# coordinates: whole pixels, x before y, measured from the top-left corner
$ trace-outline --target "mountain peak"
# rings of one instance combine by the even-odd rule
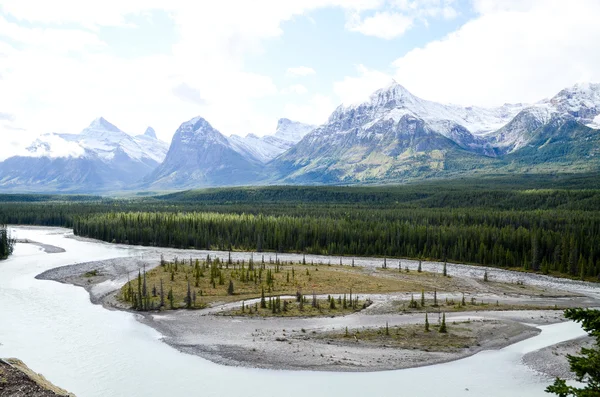
[[[213,131],[214,129],[207,120],[200,116],[197,116],[181,124],[179,130],[184,133],[200,133]]]
[[[392,78],[391,81],[387,84],[381,88],[375,91],[370,97],[371,101],[375,100],[379,101],[383,100],[387,101],[394,100],[399,100],[405,98],[414,98],[414,96],[403,86],[397,82]]]
[[[101,117],[94,119],[89,126],[88,129],[98,130],[102,130],[116,132],[121,132],[121,130],[117,127],[102,117]]]
[[[293,123],[290,119],[286,118],[280,118],[278,121],[276,130],[278,130],[287,126]]]
[[[157,139],[157,136],[155,130],[151,127],[147,127],[147,128],[143,135],[150,138],[155,139]]]

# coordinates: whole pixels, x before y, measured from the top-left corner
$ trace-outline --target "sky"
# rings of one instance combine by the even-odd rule
[[[1,0],[0,13],[0,159],[8,158],[42,133],[78,133],[100,115],[131,135],[141,134],[150,125],[167,143],[181,123],[200,115],[225,135],[253,133],[260,136],[273,133],[280,117],[321,125],[338,105],[359,102],[393,79],[421,98],[447,103],[485,106],[538,101],[578,82],[600,82],[600,1],[594,0],[237,0],[103,0]]]

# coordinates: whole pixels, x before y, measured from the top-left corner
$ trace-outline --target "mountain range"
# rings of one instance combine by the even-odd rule
[[[469,107],[442,104],[418,98],[394,81],[376,91],[364,102],[339,106],[322,126],[313,126],[286,119],[280,119],[274,134],[261,137],[254,135],[226,137],[199,116],[181,124],[168,145],[157,138],[150,126],[143,135],[131,136],[102,118],[96,119],[79,134],[44,134],[30,144],[26,153],[0,161],[0,191],[100,192],[104,191],[157,189],[164,190],[217,186],[264,184],[327,184],[396,183],[425,178],[439,178],[486,173],[584,172],[600,170],[600,84],[579,84],[561,91],[553,97],[533,104],[506,104],[497,108]]]

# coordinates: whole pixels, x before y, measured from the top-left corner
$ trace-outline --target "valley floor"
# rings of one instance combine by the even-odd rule
[[[379,294],[361,294],[361,298],[373,300],[373,304],[358,313],[338,317],[284,318],[269,317],[263,318],[218,315],[241,307],[241,302],[216,302],[206,309],[136,313],[140,321],[159,331],[165,342],[181,351],[227,365],[277,369],[338,371],[376,371],[414,367],[456,360],[484,350],[499,349],[540,333],[538,326],[564,321],[561,309],[567,307],[600,307],[600,285],[496,269],[487,268],[491,282],[482,282],[484,268],[448,263],[448,272],[460,286],[459,290],[438,290],[438,299],[460,300],[466,288],[467,301],[473,298],[488,305],[466,306],[464,310],[445,313],[449,334],[436,336],[441,314],[432,307],[428,316],[432,333],[422,344],[413,346],[402,345],[381,335],[381,331],[388,326],[392,333],[409,332],[418,333],[424,323],[424,312],[402,311],[399,305],[419,296],[421,291]],[[140,254],[134,256],[67,266],[50,270],[37,277],[82,286],[89,292],[92,301],[113,310],[129,310],[116,297],[118,290],[131,278],[136,277],[143,263],[148,270],[159,265],[160,257],[205,258],[208,253],[213,257],[227,258],[228,252],[183,250],[154,248],[137,248]],[[565,364],[563,355],[540,353],[525,361],[533,368],[549,374],[548,363]],[[362,258],[356,262],[368,271],[381,266],[382,259]],[[307,261],[338,263],[339,257],[306,256]],[[441,273],[441,263],[423,262],[423,271]],[[302,255],[280,254],[280,260],[302,260]],[[235,260],[250,257],[250,253],[233,253]],[[403,259],[403,263],[415,269],[416,262]],[[369,333],[376,333],[374,338],[364,338]],[[503,307],[507,309],[518,308],[523,310],[496,310]],[[453,338],[465,344],[452,344]],[[246,305],[256,303],[247,299]],[[98,276],[89,277],[89,271]]]

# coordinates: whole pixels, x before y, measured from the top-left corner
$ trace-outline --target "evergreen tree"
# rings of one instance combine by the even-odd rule
[[[430,326],[428,318],[428,314],[426,311],[425,322],[425,332],[429,332],[430,328]]]
[[[230,280],[230,281],[227,292],[229,296],[230,295],[234,295],[234,285],[232,280]]]
[[[186,306],[189,310],[192,306],[192,298],[191,293],[190,282],[188,279],[187,287],[186,302]]]
[[[595,340],[595,345],[591,348],[582,348],[579,356],[567,355],[571,370],[575,375],[578,382],[583,383],[583,387],[568,386],[564,380],[557,378],[554,383],[546,389],[546,392],[555,394],[561,397],[573,396],[576,397],[589,397],[600,396],[600,310],[584,309],[579,308],[565,310],[565,318],[569,319],[582,324],[583,329]]]
[[[442,321],[440,326],[439,328],[439,332],[442,333],[447,333],[447,330],[445,317],[445,313],[443,313],[442,317]]]
[[[422,262],[420,259],[418,263],[418,268],[417,270],[420,274],[422,271]]]
[[[143,297],[147,297],[147,287],[146,274],[145,263],[143,266],[143,280],[142,295]]]
[[[443,267],[443,276],[447,276],[447,263],[445,260]]]
[[[161,277],[160,282],[160,307],[165,307],[165,294],[163,290],[162,279]]]
[[[170,308],[172,309],[176,308],[174,306],[174,297],[173,292],[171,287],[168,293],[167,297],[170,303]]]
[[[424,291],[422,288],[421,299],[421,306],[424,307],[425,307],[425,296]]]
[[[488,273],[486,269],[484,273],[483,280],[484,282],[488,282]]]

